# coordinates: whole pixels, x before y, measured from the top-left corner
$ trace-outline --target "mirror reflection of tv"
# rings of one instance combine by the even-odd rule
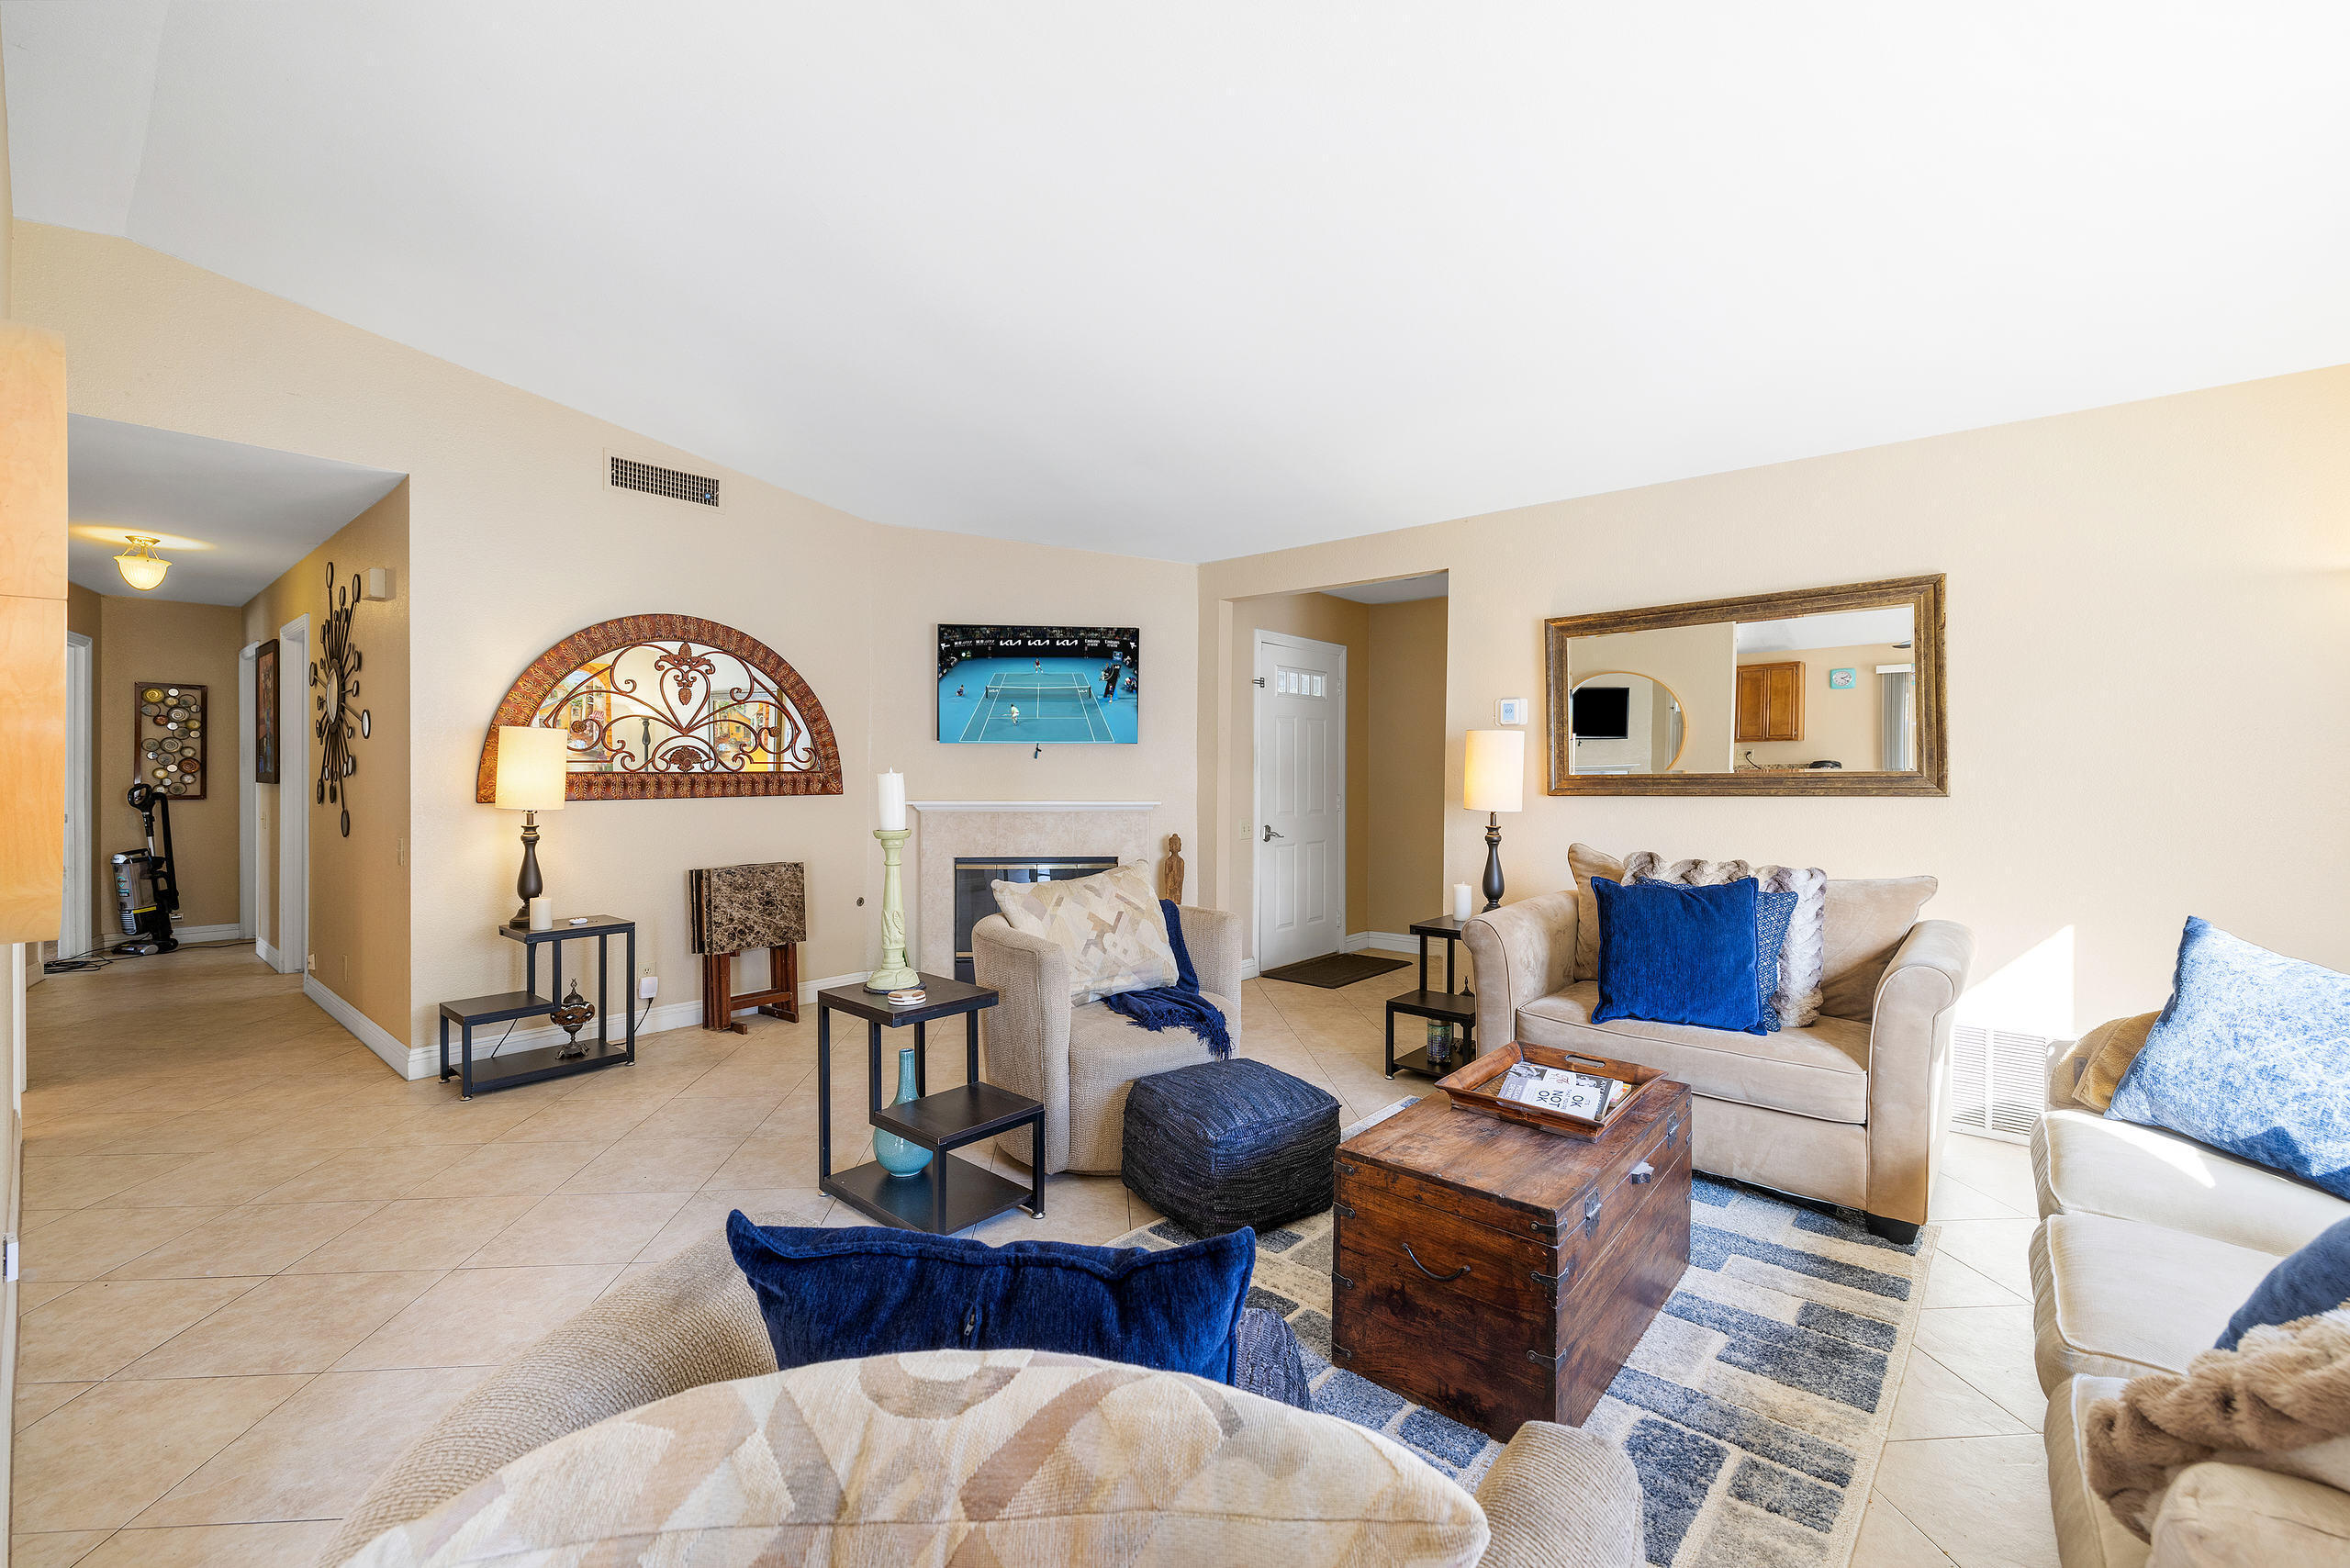
[[[937,739],[946,744],[1002,744],[1032,745],[1136,744],[1139,737],[1138,628],[989,624],[939,624],[937,657]]]
[[[1583,686],[1571,693],[1571,729],[1576,738],[1603,739],[1628,739],[1629,689],[1625,687],[1602,687]]]

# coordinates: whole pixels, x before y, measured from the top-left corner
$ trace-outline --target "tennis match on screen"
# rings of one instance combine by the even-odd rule
[[[938,737],[941,742],[1031,745],[1133,744],[1138,740],[1138,628],[940,624],[938,631]]]

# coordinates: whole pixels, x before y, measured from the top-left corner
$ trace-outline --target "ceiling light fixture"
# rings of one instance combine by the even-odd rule
[[[159,536],[126,535],[124,540],[130,547],[114,557],[122,577],[133,588],[144,591],[155,589],[162,582],[171,563],[155,555],[151,551],[161,541]]]

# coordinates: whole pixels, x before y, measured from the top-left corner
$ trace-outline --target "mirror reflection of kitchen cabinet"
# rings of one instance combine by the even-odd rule
[[[1739,666],[1737,672],[1735,712],[1735,739],[1740,742],[1800,741],[1803,737],[1804,663],[1797,661]]]

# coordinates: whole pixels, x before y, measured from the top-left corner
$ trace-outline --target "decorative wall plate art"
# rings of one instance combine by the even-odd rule
[[[134,697],[134,754],[138,778],[173,798],[199,800],[207,798],[207,709],[206,686],[160,681],[137,682]]]
[[[493,801],[498,734],[500,725],[563,728],[569,739],[565,800],[655,799],[749,795],[840,794],[844,785],[833,728],[814,693],[785,660],[752,637],[719,623],[688,616],[644,615],[610,620],[576,633],[533,661],[502,700],[486,734],[477,776],[477,801]]]
[[[330,562],[326,566],[327,609],[319,637],[319,656],[309,665],[309,679],[317,711],[314,731],[319,745],[319,767],[315,794],[317,804],[339,803],[341,836],[349,836],[348,779],[356,772],[356,759],[350,744],[358,734],[361,654],[351,642],[351,624],[359,597],[360,579],[355,576],[337,589],[335,566]]]

